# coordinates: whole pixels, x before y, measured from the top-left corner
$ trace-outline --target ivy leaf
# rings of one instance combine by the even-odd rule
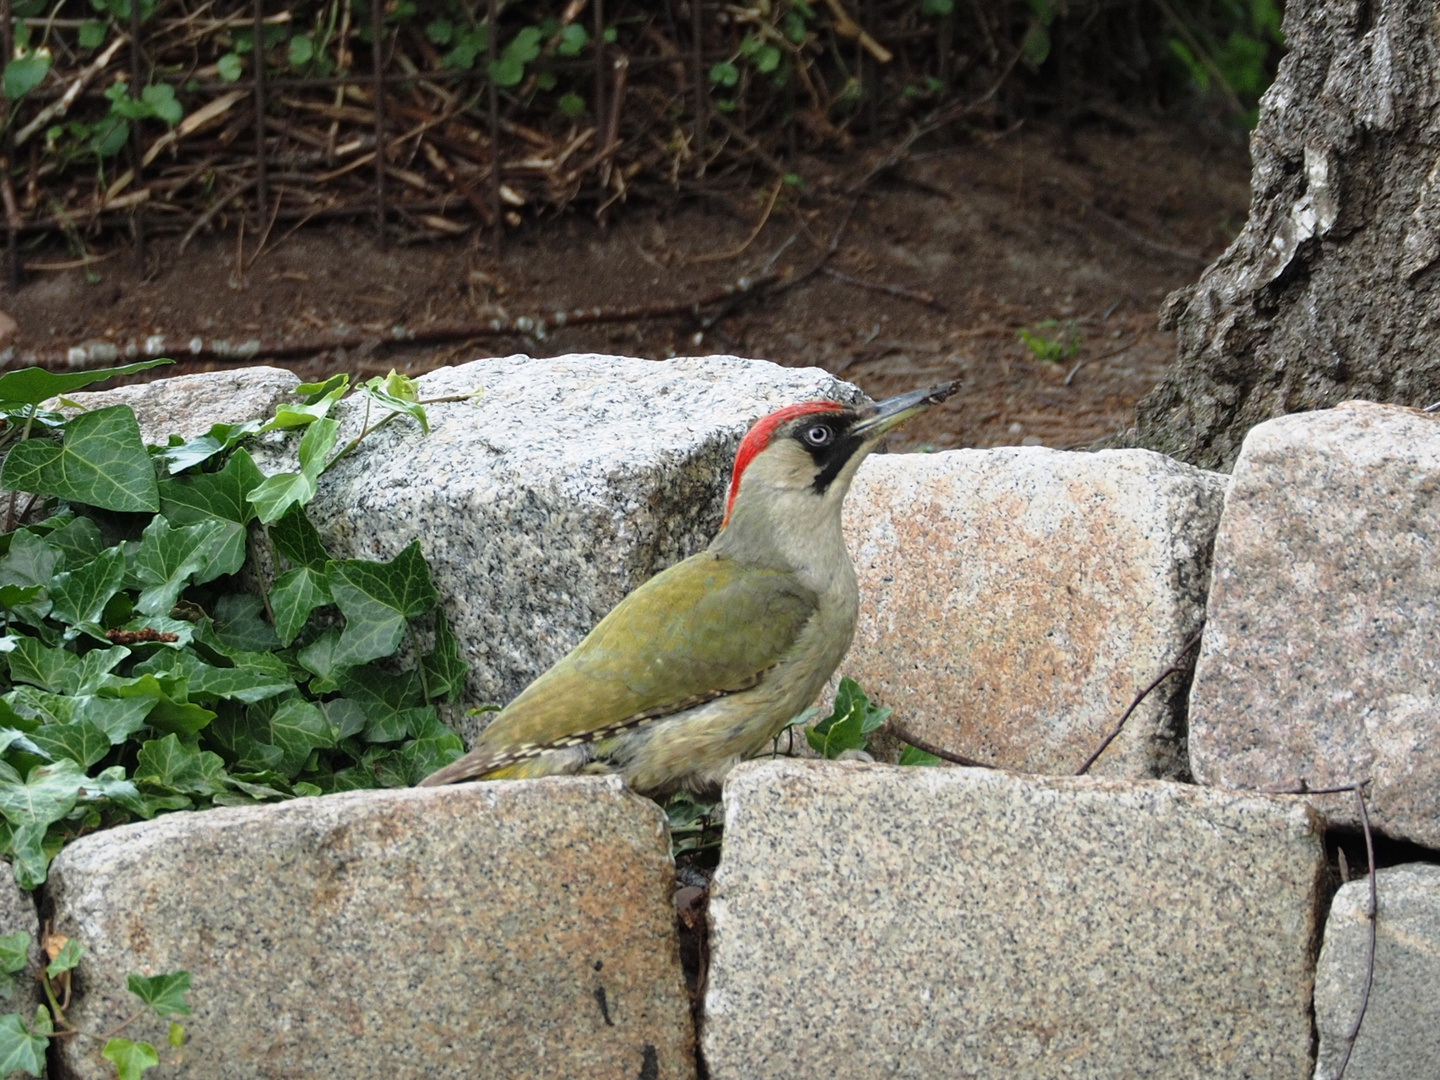
[[[44,723],[68,723],[74,720],[78,699],[72,696],[49,693],[22,684],[5,695],[5,703],[14,716],[8,720],[9,724],[26,732],[33,731]]]
[[[164,464],[168,473],[173,476],[227,451],[249,436],[257,433],[264,424],[264,420],[255,419],[237,424],[218,423],[212,426],[207,433],[162,449],[157,456]]]
[[[872,706],[863,691],[853,679],[842,678],[836,693],[833,710],[830,715],[805,731],[807,741],[812,748],[826,758],[836,758],[848,750],[864,748],[868,742],[867,735],[885,722],[892,713],[892,709]]]
[[[210,522],[220,526],[220,531],[211,541],[210,567],[195,583],[202,584],[218,576],[237,573],[243,565],[246,552],[246,526],[255,516],[255,507],[246,498],[265,478],[244,448],[235,451],[219,472],[196,474],[162,480],[158,485],[161,513],[176,527]]]
[[[183,652],[156,655],[134,669],[137,674],[152,674],[164,677],[183,677],[186,681],[188,696],[192,701],[221,699],[238,701],[251,704],[295,690],[294,681],[285,673],[283,662],[231,667],[218,667],[207,664],[191,654]],[[264,653],[255,659],[272,659]]]
[[[313,750],[335,745],[330,726],[321,710],[311,702],[296,698],[281,703],[269,721],[270,744],[282,750],[284,756],[277,771],[288,777],[298,774]]]
[[[36,766],[23,781],[16,769],[0,761],[0,813],[15,826],[33,825],[44,827],[61,819],[73,809],[80,790],[87,778],[78,765],[71,760],[61,760],[53,764]]]
[[[939,765],[941,760],[938,756],[906,744],[901,753],[898,764],[902,766],[926,767]]]
[[[267,652],[279,646],[278,640],[272,627],[259,616],[264,602],[258,597],[246,594],[230,594],[221,598],[216,604],[213,617],[213,629],[216,640],[225,649],[234,652]]]
[[[62,551],[28,529],[19,529],[12,534],[9,550],[0,563],[0,582],[21,586],[48,586],[55,572],[60,568],[64,555]]]
[[[89,561],[99,554],[105,546],[98,526],[87,517],[74,517],[61,527],[47,534],[44,541],[49,546],[60,551],[63,566],[77,566]]]
[[[365,752],[360,763],[360,770],[370,778],[370,786],[389,787],[405,787],[410,786],[400,755],[395,749],[379,746],[371,746]]]
[[[274,522],[291,507],[308,503],[316,493],[318,476],[324,470],[325,460],[337,439],[339,424],[325,416],[312,422],[300,440],[298,454],[301,471],[297,473],[280,473],[269,477],[246,495],[246,499],[253,504],[261,522],[268,525]]]
[[[78,964],[83,954],[83,948],[75,938],[68,938],[64,943],[55,957],[45,968],[46,977],[53,979],[67,971],[73,970]]]
[[[269,535],[279,553],[293,564],[323,573],[330,559],[319,534],[301,506],[295,505],[270,526]]]
[[[273,474],[246,497],[254,504],[259,520],[267,526],[292,506],[307,504],[315,496],[317,489],[316,479],[304,473],[285,473]]]
[[[374,377],[363,384],[361,388],[366,397],[392,412],[401,412],[411,417],[420,427],[424,434],[429,434],[428,418],[424,409],[413,396],[406,394],[407,388],[396,381],[405,377],[396,375],[393,370],[389,378]],[[399,394],[395,393],[398,388]]]
[[[54,760],[69,759],[83,768],[87,768],[97,763],[109,753],[112,743],[107,734],[94,724],[82,719],[77,722],[61,725],[43,725],[28,737]]]
[[[149,714],[158,702],[158,698],[141,693],[133,696],[121,697],[103,691],[101,695],[76,699],[77,706],[75,718],[93,725],[102,731],[114,746],[124,742],[144,725]]]
[[[364,709],[357,703],[347,698],[339,697],[322,702],[320,706],[336,740],[344,739],[362,733],[367,723],[367,719]]]
[[[265,479],[246,449],[235,450],[219,472],[199,473],[164,479],[158,485],[162,512],[173,525],[190,525],[205,520],[218,518],[244,525],[255,517],[253,506],[246,501],[246,496]]]
[[[209,796],[225,791],[223,760],[217,754],[184,745],[173,732],[159,740],[146,741],[139,751],[134,776],[136,782],[181,793]]]
[[[269,596],[275,620],[274,630],[281,644],[288,647],[305,624],[314,609],[334,602],[326,576],[306,566],[299,566],[280,575],[275,581]]]
[[[26,931],[21,930],[5,935],[0,935],[0,995],[10,997],[16,988],[16,981],[11,977],[28,966],[31,937]]]
[[[450,630],[443,609],[436,610],[435,649],[423,656],[421,662],[425,677],[425,684],[432,700],[443,699],[450,702],[456,701],[463,690],[469,667],[460,654],[458,641]]]
[[[349,665],[338,661],[340,633],[333,630],[327,630],[312,642],[297,653],[296,658],[301,666],[315,675],[309,682],[309,690],[315,694],[327,693],[338,688],[337,678]]]
[[[412,670],[398,675],[367,665],[350,669],[339,676],[337,681],[343,694],[360,706],[368,720],[362,737],[369,742],[397,742],[413,732],[417,722],[424,718],[419,714],[434,712],[424,707],[417,674]]]
[[[0,970],[7,974],[13,974],[23,970],[27,966],[31,936],[23,929],[6,935],[0,935]]]
[[[9,1076],[14,1072],[23,1071],[33,1077],[41,1077],[49,1040],[26,1030],[18,1013],[10,1013],[0,1016],[0,1075]],[[49,1020],[49,1013],[45,1012],[46,1019]],[[39,1011],[44,1012],[44,1007],[40,1006]]]
[[[407,619],[419,616],[431,608],[438,598],[417,541],[413,541],[388,564],[362,560],[345,560],[329,563],[327,576],[331,592],[347,622],[338,647],[342,663],[355,664],[390,655],[398,645],[404,633]]]
[[[0,606],[9,611],[31,603],[37,599],[43,590],[42,586],[36,585],[24,587],[13,585],[2,585],[0,589]]]
[[[120,802],[138,797],[138,792],[133,782],[126,778],[124,765],[116,765],[103,770],[95,776],[88,779],[81,793],[81,799],[87,803],[109,798]]]
[[[109,692],[122,699],[146,698],[153,700],[145,721],[149,726],[158,730],[189,737],[195,735],[214,719],[216,713],[188,701],[188,689],[184,678],[158,678],[152,674],[143,674],[119,686],[113,686]]]
[[[101,1053],[101,1057],[115,1065],[119,1080],[140,1080],[145,1070],[159,1065],[160,1061],[155,1048],[149,1044],[116,1037],[108,1040]]]
[[[32,891],[45,882],[51,855],[44,849],[48,826],[32,823],[25,825],[15,825],[10,830],[9,851],[14,879],[21,890]]]
[[[180,593],[190,579],[207,569],[213,541],[223,526],[214,520],[174,529],[162,514],[157,514],[143,531],[140,546],[135,556],[135,575],[143,588],[135,608],[142,613],[149,615],[168,614],[175,605]]]
[[[12,680],[31,684],[51,692],[78,695],[91,694],[104,683],[106,675],[130,654],[130,650],[120,647],[92,650],[81,657],[65,649],[47,646],[38,640],[26,637],[18,639],[8,658]]]
[[[186,970],[152,976],[128,975],[127,989],[142,1000],[156,1016],[163,1018],[173,1016],[190,1016],[191,1011],[183,996],[190,989],[191,975]]]
[[[260,430],[265,432],[312,424],[319,420],[326,419],[332,407],[348,389],[349,375],[339,374],[321,383],[308,383],[295,387],[295,393],[307,396],[303,404],[281,404],[276,407],[274,415]]]
[[[399,760],[405,772],[408,783],[413,785],[437,769],[449,764],[463,755],[464,749],[461,738],[442,723],[432,706],[422,711],[427,715],[416,717],[413,726],[415,737],[405,743],[400,749]]]
[[[0,472],[0,486],[14,490],[43,494],[115,511],[152,512],[160,509],[154,470],[140,437],[139,427],[129,406],[120,405],[84,413],[68,421],[61,445],[47,439],[28,439],[12,447]]]
[[[98,624],[106,605],[120,589],[125,575],[125,559],[122,549],[118,546],[106,550],[90,562],[74,570],[55,575],[48,589],[53,604],[51,616],[73,627],[85,628],[99,637],[104,637]]]

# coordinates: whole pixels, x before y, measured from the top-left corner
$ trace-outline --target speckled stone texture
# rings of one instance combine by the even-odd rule
[[[1374,825],[1386,834],[1440,846],[1440,546],[1440,418],[1402,407],[1353,402],[1330,410],[1282,417],[1254,427],[1244,441],[1217,534],[1208,618],[1191,694],[1189,750],[1196,779],[1204,784],[1243,789],[1322,788],[1371,779],[1369,810]],[[1356,800],[1347,796],[1316,800],[1338,822],[1356,824]]]
[[[661,569],[705,547],[719,527],[734,451],[751,421],[783,405],[816,398],[862,401],[859,391],[816,368],[786,369],[766,362],[728,357],[682,358],[661,362],[592,355],[541,359],[518,357],[479,361],[426,374],[419,381],[423,398],[483,390],[474,401],[428,406],[429,436],[407,422],[396,422],[373,434],[323,478],[311,512],[337,557],[390,558],[418,537],[471,672],[463,706],[505,702],[577,644],[620,599]],[[364,404],[346,403],[342,439],[360,423]],[[467,740],[476,733],[475,721],[461,711],[453,720]]]
[[[674,937],[673,878],[663,817],[656,805],[626,792],[617,779],[599,777],[464,785],[445,789],[350,793],[262,807],[179,814],[82,838],[55,859],[47,889],[58,929],[85,946],[71,1018],[88,1031],[106,1031],[133,1011],[124,991],[126,974],[189,970],[193,977],[184,1063],[165,1075],[205,1080],[572,1078],[694,1077],[692,1024]],[[70,1040],[61,1050],[66,1076],[82,1080],[114,1076],[91,1048]],[[146,1019],[127,1028],[127,1036],[164,1042],[164,1023]]]
[[[861,605],[855,643],[841,667],[917,736],[984,761],[1032,772],[1070,774],[1088,757],[1137,693],[1166,668],[1201,624],[1209,575],[1209,555],[1226,479],[1147,451],[1064,453],[1036,447],[880,456],[863,464],[845,509],[844,527],[860,583]],[[1185,772],[1182,681],[1174,679],[1142,704],[1093,770],[1100,775],[1173,778]]]
[[[38,971],[41,965],[40,930],[35,902],[32,894],[22,891],[15,883],[11,865],[0,859],[0,935],[8,935],[22,930],[30,936],[29,962],[34,970]],[[28,1023],[38,1005],[44,1001],[44,994],[32,972],[23,971],[13,976],[13,988],[10,997],[0,996],[0,1012],[18,1012]]]
[[[1362,1025],[1344,1074],[1347,1080],[1423,1080],[1440,1076],[1440,865],[1410,864],[1381,870],[1375,875],[1378,913],[1374,977]],[[1345,1042],[1359,1013],[1369,950],[1369,891],[1368,878],[1342,885],[1331,907],[1316,975],[1315,1008],[1320,1045],[1314,1080],[1336,1080]]]
[[[713,938],[702,1049],[714,1080],[896,1078],[1187,1080],[1303,1080],[1311,1069],[1310,977],[1324,852],[1315,815],[1296,800],[1234,796],[1168,782],[1024,778],[995,771],[782,761],[741,764],[727,778],[725,846],[709,909]]]
[[[190,438],[206,433],[216,423],[233,424],[270,416],[278,402],[297,401],[292,391],[301,381],[289,370],[265,366],[250,367],[168,377],[161,376],[152,382],[129,385],[110,390],[72,393],[65,396],[88,409],[127,404],[134,410],[144,439],[149,443],[163,446],[171,433]]]

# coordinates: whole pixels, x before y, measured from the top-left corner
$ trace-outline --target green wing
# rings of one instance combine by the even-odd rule
[[[749,688],[788,651],[817,607],[816,595],[782,571],[738,567],[730,558],[704,551],[664,571],[629,595],[571,652],[514,699],[480,737],[479,744],[494,751],[550,743],[623,723],[644,714],[662,716],[725,693]]]

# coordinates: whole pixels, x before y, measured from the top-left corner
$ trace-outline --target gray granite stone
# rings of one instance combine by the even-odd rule
[[[1360,1031],[1344,1074],[1347,1080],[1421,1080],[1440,1076],[1440,865],[1410,864],[1379,870],[1376,876],[1377,919],[1373,982]],[[1316,976],[1315,1011],[1320,1043],[1314,1080],[1337,1080],[1346,1042],[1359,1013],[1369,952],[1369,878],[1342,885],[1334,900],[1326,924]]]
[[[257,366],[166,377],[104,391],[76,392],[65,396],[89,410],[127,403],[135,412],[144,440],[162,446],[172,433],[190,438],[203,434],[215,423],[237,423],[270,416],[277,402],[296,400],[292,391],[301,381],[291,371],[267,366]]]
[[[1402,407],[1353,402],[1328,410],[1283,417],[1254,427],[1245,439],[1218,529],[1207,624],[1191,695],[1189,751],[1196,779],[1205,784],[1242,789],[1291,789],[1302,782],[1315,789],[1371,779],[1369,810],[1376,828],[1394,836],[1440,846],[1440,546],[1440,418]],[[1356,823],[1356,802],[1348,796],[1318,800],[1337,822]]]
[[[311,513],[337,556],[389,559],[418,537],[471,672],[463,706],[505,702],[568,651],[626,594],[663,568],[704,547],[718,528],[735,448],[751,421],[780,406],[812,398],[862,400],[859,391],[816,368],[794,369],[731,357],[678,358],[665,363],[590,354],[540,360],[521,356],[479,361],[430,373],[419,380],[423,398],[482,391],[473,401],[428,406],[429,436],[408,422],[393,423],[371,435],[324,477]],[[359,427],[365,406],[344,402],[342,440]],[[456,723],[468,739],[477,729],[463,710]]]
[[[923,739],[990,763],[1038,773],[1070,774],[1088,757],[1137,693],[1167,667],[1202,622],[1210,554],[1226,479],[1144,450],[1064,453],[1038,447],[877,456],[862,465],[845,509],[844,525],[862,594],[855,644],[840,668]],[[1177,776],[1186,773],[1182,682],[1145,700],[1095,767],[1096,774],[1134,777]]]
[[[1169,782],[1024,778],[1000,772],[789,761],[741,764],[726,781],[726,843],[711,902],[712,949],[703,1038],[704,1054],[714,1080],[968,1077],[983,1080],[1094,1078],[1303,1080],[1311,1070],[1311,971],[1324,854],[1317,820],[1298,800],[1231,795]]]
[[[674,938],[673,876],[662,812],[609,777],[461,785],[441,789],[351,793],[269,806],[174,815],[81,838],[55,859],[46,888],[57,928],[85,946],[70,1016],[85,1030],[106,1031],[133,1011],[124,991],[127,974],[188,970],[193,977],[183,1063],[165,1075],[196,1080],[419,1078],[686,1078],[695,1075],[691,1021]],[[60,1051],[65,1075],[80,1080],[114,1075],[91,1049],[67,1040]],[[164,1023],[145,1019],[126,1029],[129,1037],[164,1041]]]
[[[9,862],[0,861],[0,935],[8,935],[22,930],[30,936],[29,964],[32,970],[21,972],[14,975],[11,995],[0,998],[0,1013],[17,1012],[28,1022],[35,1012],[35,1008],[45,1000],[36,975],[42,966],[40,929],[34,896],[21,890],[15,883]]]

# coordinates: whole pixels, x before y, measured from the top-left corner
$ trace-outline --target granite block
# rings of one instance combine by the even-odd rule
[[[85,1030],[104,1031],[131,1014],[125,976],[187,970],[192,974],[184,1060],[165,1075],[196,1080],[531,1078],[693,1078],[693,1033],[674,932],[673,877],[663,816],[654,804],[626,792],[618,779],[594,777],[341,794],[269,806],[173,815],[80,838],[54,861],[46,889],[56,928],[84,945],[70,1017]],[[67,1077],[89,1080],[113,1075],[90,1047],[71,1039],[58,1052]],[[128,1036],[163,1044],[165,1023],[149,1017],[130,1026]]]
[[[1440,546],[1440,418],[1402,407],[1353,402],[1333,409],[1282,417],[1254,427],[1245,439],[1217,533],[1209,612],[1190,699],[1190,756],[1196,779],[1205,784],[1237,789],[1323,788],[1370,780],[1369,809],[1374,827],[1388,835],[1440,847]],[[1338,824],[1357,824],[1356,800],[1344,795],[1316,801]]]
[[[301,380],[289,370],[266,366],[257,366],[163,377],[148,382],[132,384],[105,391],[83,391],[65,395],[70,400],[90,410],[126,403],[135,413],[145,442],[163,446],[172,433],[192,439],[219,423],[235,424],[254,419],[268,419],[277,403],[300,400],[292,393]]]
[[[1234,1078],[1304,1080],[1311,1070],[1311,976],[1325,856],[1316,816],[1297,800],[1233,795],[1161,781],[1026,778],[1001,772],[781,760],[740,765],[726,781],[726,837],[709,911],[713,935],[702,1049],[714,1080],[968,1077],[976,1080]]]
[[[1418,1080],[1440,1076],[1440,865],[1410,864],[1381,869],[1376,876],[1377,921],[1373,980],[1362,1023],[1344,1074],[1347,1080]],[[1369,955],[1369,877],[1342,885],[1329,910],[1316,976],[1315,1011],[1320,1042],[1314,1080],[1337,1080],[1345,1044],[1359,1015]]]
[[[855,641],[839,672],[853,678],[915,735],[985,762],[1032,772],[1070,774],[1092,753],[1138,691],[1168,666],[1203,621],[1210,551],[1226,479],[1145,450],[1065,453],[1039,447],[875,456],[862,465],[845,508],[844,527],[860,584],[861,606]],[[1186,774],[1183,681],[1177,678],[1145,700],[1093,769],[1099,776],[1174,777]]]

